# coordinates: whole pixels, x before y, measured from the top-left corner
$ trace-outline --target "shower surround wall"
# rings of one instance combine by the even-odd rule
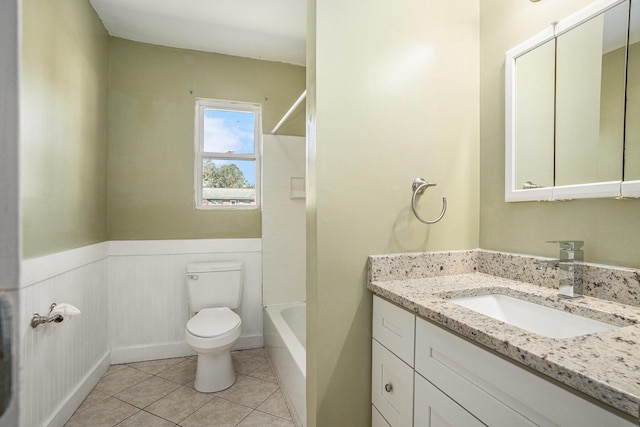
[[[305,198],[291,198],[291,177],[305,177],[305,166],[306,150],[304,137],[272,135],[263,135],[263,201],[262,218],[263,268],[263,305],[267,305],[306,301],[306,255]]]

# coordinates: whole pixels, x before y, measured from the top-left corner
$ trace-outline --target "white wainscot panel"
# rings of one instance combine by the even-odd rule
[[[236,346],[237,349],[261,347],[263,342],[262,281],[260,239],[240,239],[220,240],[212,240],[147,242],[112,242],[109,259],[109,306],[111,323],[112,363],[119,363],[195,354],[185,342],[185,328],[190,315],[185,279],[185,268],[188,263],[219,261],[239,261],[243,263],[244,283],[242,302],[238,312],[242,320],[242,334]]]
[[[107,313],[106,259],[99,254],[105,251],[97,244],[87,248],[24,261],[22,269],[29,269],[28,277],[38,278],[36,283],[22,282],[19,322],[21,349],[21,389],[20,394],[21,416],[21,427],[61,426],[73,413],[109,366],[109,351]],[[30,325],[31,315],[35,313],[46,315],[52,302],[60,303],[67,302],[79,308],[82,314],[58,324],[54,323],[41,325],[34,329]],[[63,269],[52,270],[51,265],[62,261]],[[49,274],[56,274],[44,279]]]

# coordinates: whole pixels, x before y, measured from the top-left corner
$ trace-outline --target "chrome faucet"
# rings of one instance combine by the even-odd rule
[[[560,247],[559,259],[546,261],[536,261],[535,264],[547,267],[559,268],[560,275],[559,282],[559,297],[564,298],[580,298],[583,294],[582,263],[584,259],[584,253],[582,249],[583,241],[570,240],[560,241],[549,241],[546,243],[558,243]]]

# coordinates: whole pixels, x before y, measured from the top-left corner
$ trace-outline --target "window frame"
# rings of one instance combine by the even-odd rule
[[[261,157],[262,135],[262,108],[261,104],[201,98],[195,98],[195,133],[194,144],[195,156],[194,179],[195,209],[202,210],[217,210],[221,209],[238,210],[255,210],[261,208]],[[203,205],[202,165],[205,158],[211,158],[215,160],[242,160],[255,161],[255,205],[232,204],[226,205]],[[213,109],[227,111],[249,112],[254,114],[254,152],[250,154],[214,152],[204,151],[204,112],[208,109]]]

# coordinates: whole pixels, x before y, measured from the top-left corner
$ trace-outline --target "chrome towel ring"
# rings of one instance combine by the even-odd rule
[[[414,214],[418,220],[426,224],[432,224],[436,223],[442,219],[445,214],[447,206],[447,202],[445,197],[442,198],[443,202],[442,210],[438,217],[433,220],[426,220],[421,217],[418,213],[416,209],[416,199],[418,194],[422,194],[428,187],[436,186],[438,184],[434,183],[428,182],[422,178],[416,178],[413,182],[412,187],[413,193],[411,201],[412,209]]]

